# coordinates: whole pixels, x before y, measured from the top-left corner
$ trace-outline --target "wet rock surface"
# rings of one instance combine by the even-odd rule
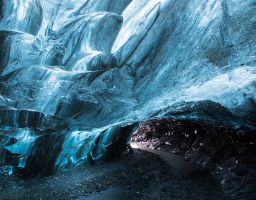
[[[208,125],[202,122],[198,122],[187,120],[163,119],[159,120],[151,120],[140,124],[139,127],[133,137],[132,141],[142,143],[150,148],[174,153],[185,157],[189,161],[197,164],[206,169],[210,170],[215,177],[222,185],[226,193],[235,198],[248,199],[253,199],[256,191],[256,158],[255,154],[256,150],[256,138],[254,132],[247,132],[240,130],[235,130],[225,127],[219,127]]]
[[[83,200],[144,200],[205,200],[214,200],[218,199],[229,200],[224,194],[221,189],[207,172],[203,170],[190,171],[192,172],[184,176],[171,166],[162,161],[159,157],[153,154],[137,150],[134,150],[134,153],[121,159],[93,166],[89,166],[85,167],[81,166],[69,171],[59,173],[53,176],[41,178],[25,179],[14,176],[10,177],[6,176],[1,176],[0,187],[0,199],[7,200],[39,200],[53,200],[57,199],[66,200],[70,199]]]

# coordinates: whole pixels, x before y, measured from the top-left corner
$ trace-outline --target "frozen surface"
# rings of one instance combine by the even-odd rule
[[[101,161],[115,152],[124,149],[137,122],[157,117],[173,117],[194,119],[239,128],[255,129],[256,125],[256,7],[256,0],[93,0],[1,0],[0,43],[0,129],[0,161],[1,171],[6,173],[43,174],[89,162]]]

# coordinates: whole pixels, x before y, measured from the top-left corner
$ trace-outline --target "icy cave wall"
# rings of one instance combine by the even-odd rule
[[[38,173],[42,174],[88,162],[102,160],[112,152],[113,147],[123,149],[128,141],[136,123],[147,119],[169,117],[186,118],[238,128],[255,129],[256,117],[256,0],[100,0],[1,0],[0,9],[1,15],[0,30],[0,127],[0,159],[1,171],[9,173],[17,172],[28,174]]]

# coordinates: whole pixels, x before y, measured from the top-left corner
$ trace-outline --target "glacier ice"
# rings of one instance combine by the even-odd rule
[[[22,32],[17,31],[13,31],[1,30],[0,33],[1,42],[0,46],[1,50],[1,68],[0,70],[2,75],[6,74],[17,69],[22,67],[21,63],[29,65],[38,64],[40,63],[42,53],[41,46],[41,41],[39,40],[34,36],[33,35]]]
[[[1,0],[0,42],[0,164],[2,173],[48,174],[54,171],[90,162],[98,162],[125,148],[137,123],[148,119],[169,117],[199,120],[237,128],[244,127],[255,131],[256,125],[256,92],[256,0],[228,0],[81,0]]]
[[[40,29],[42,23],[43,17],[43,11],[40,0],[26,0],[22,1],[18,0],[1,0],[1,8],[0,6],[1,14],[1,20],[0,29],[3,30],[8,30],[19,31],[27,33],[34,35],[38,35],[37,34]]]

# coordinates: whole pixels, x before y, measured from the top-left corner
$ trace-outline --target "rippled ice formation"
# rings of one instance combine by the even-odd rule
[[[0,161],[1,171],[10,174],[14,172],[29,174],[48,174],[58,169],[63,169],[81,164],[103,160],[117,151],[125,148],[137,123],[146,119],[168,117],[185,118],[219,124],[237,128],[256,129],[256,120],[256,0],[100,0],[1,0],[0,9],[1,15],[0,30],[0,145]]]

